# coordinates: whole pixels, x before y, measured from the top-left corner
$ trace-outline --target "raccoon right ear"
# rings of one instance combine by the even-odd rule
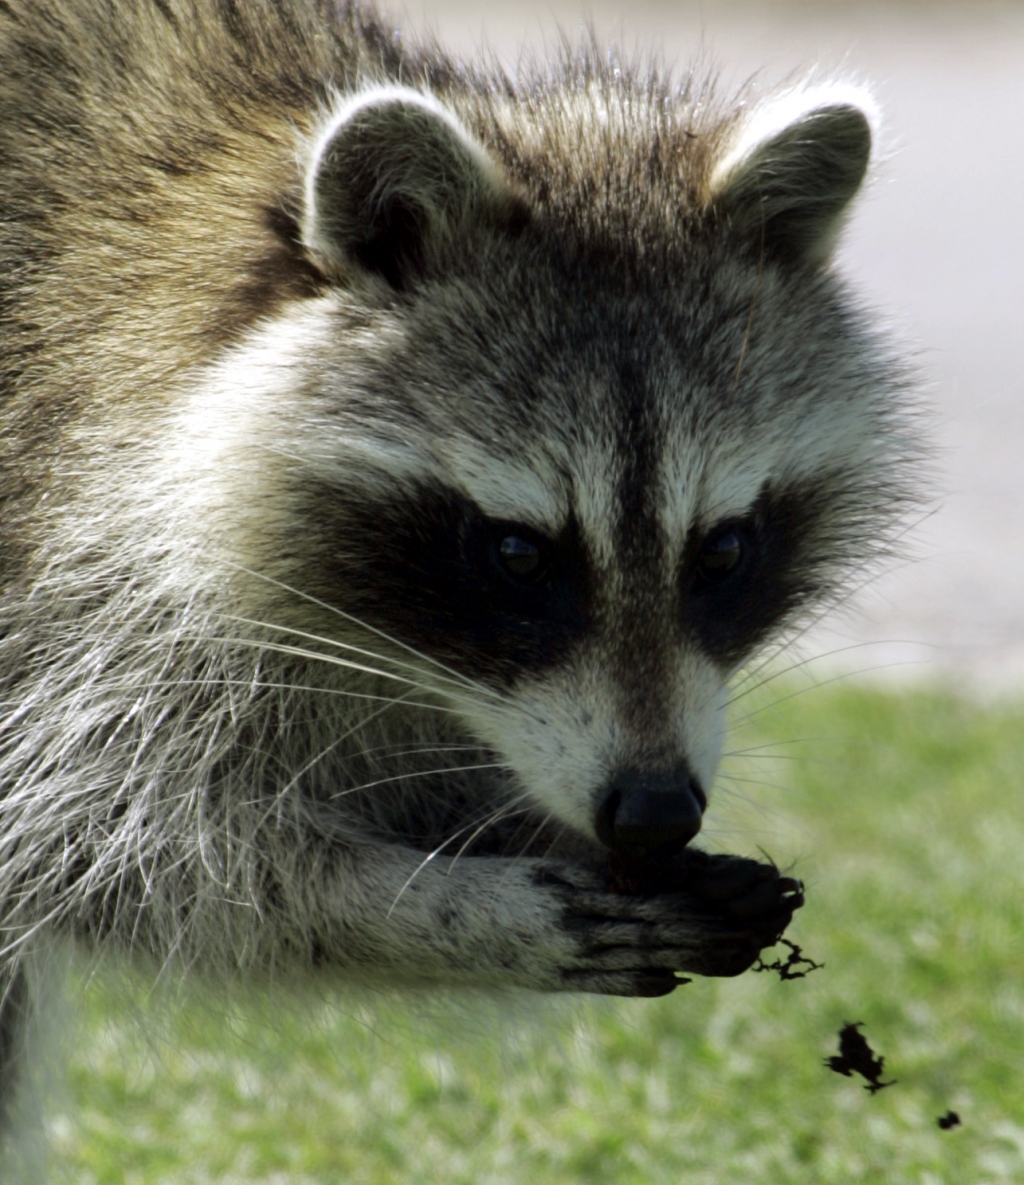
[[[442,247],[475,220],[512,220],[523,215],[498,168],[458,121],[431,97],[400,86],[362,92],[337,112],[316,142],[306,180],[302,235],[305,246],[329,275],[346,275],[355,268],[377,274],[396,289],[404,287],[412,275],[423,270]]]
[[[818,265],[831,253],[848,206],[864,180],[871,152],[873,128],[877,125],[877,109],[865,90],[838,82],[830,85],[799,88],[779,95],[757,108],[739,125],[736,137],[710,177],[711,205],[736,232],[770,256],[796,264]]]

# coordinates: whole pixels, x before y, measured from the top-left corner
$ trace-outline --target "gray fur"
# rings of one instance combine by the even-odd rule
[[[615,66],[588,48],[514,79],[397,42],[371,13],[313,0],[13,0],[0,6],[0,903],[3,921],[0,1098],[12,1097],[30,959],[66,938],[224,980],[325,974],[373,984],[432,983],[646,995],[672,990],[675,971],[738,974],[781,932],[801,899],[799,884],[756,862],[671,851],[613,877],[602,839],[617,847],[634,817],[671,828],[679,802],[699,811],[716,772],[727,682],[743,663],[837,595],[884,551],[913,490],[914,437],[901,370],[829,267],[828,250],[867,165],[871,105],[844,86],[720,102],[710,79]],[[534,588],[502,568],[506,542],[537,541],[550,570]],[[744,563],[731,585],[704,578],[732,532]]]

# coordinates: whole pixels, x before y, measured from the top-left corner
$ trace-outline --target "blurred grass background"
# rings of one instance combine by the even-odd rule
[[[122,994],[97,976],[85,990],[86,1025],[74,1058],[66,1105],[53,1120],[56,1179],[114,1185],[157,1182],[553,1183],[589,1182],[613,1185],[897,1182],[960,1185],[1024,1181],[1024,953],[1020,940],[1024,887],[1024,705],[972,703],[940,692],[846,688],[775,692],[773,707],[735,706],[742,716],[706,840],[713,846],[754,853],[759,845],[806,879],[809,900],[789,934],[824,968],[794,982],[752,972],[732,981],[694,981],[662,1001],[542,1001],[527,996],[435,1010],[406,999],[379,1003],[320,998],[232,1006],[196,997],[147,1043]],[[858,1021],[898,1085],[875,1095],[823,1067],[844,1021]],[[953,1107],[963,1126],[943,1133],[935,1121]]]

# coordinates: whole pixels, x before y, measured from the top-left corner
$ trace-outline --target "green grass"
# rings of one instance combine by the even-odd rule
[[[757,714],[732,738],[749,756],[730,765],[707,834],[714,845],[752,853],[759,844],[806,879],[809,900],[790,933],[825,968],[795,982],[750,973],[731,981],[698,981],[654,1002],[481,1003],[426,1017],[409,1003],[310,1002],[232,1010],[193,1001],[147,1048],[120,995],[95,983],[87,995],[87,1026],[72,1066],[69,1106],[53,1123],[58,1167],[73,1182],[354,1182],[361,1183],[699,1185],[878,1182],[965,1185],[1024,1181],[1024,710],[975,706],[938,694],[845,690],[801,693]],[[858,1084],[823,1068],[843,1021],[859,1021],[899,1084],[872,1097]],[[935,1119],[952,1106],[964,1126],[941,1133]]]

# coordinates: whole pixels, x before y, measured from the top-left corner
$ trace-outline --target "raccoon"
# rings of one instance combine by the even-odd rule
[[[722,746],[728,685],[739,669],[832,599],[889,547],[913,492],[916,436],[902,364],[830,266],[835,240],[868,168],[877,113],[867,92],[846,82],[807,82],[724,100],[701,70],[681,78],[582,46],[514,75],[401,41],[372,9],[312,0],[9,0],[0,5],[0,968],[0,1080],[9,1117],[30,1030],[44,1024],[33,988],[44,953],[64,941],[128,953],[166,972],[265,982],[316,973],[371,985],[422,984],[655,996],[673,991],[682,972],[735,976],[779,937],[803,900],[801,883],[765,862],[694,848]]]

